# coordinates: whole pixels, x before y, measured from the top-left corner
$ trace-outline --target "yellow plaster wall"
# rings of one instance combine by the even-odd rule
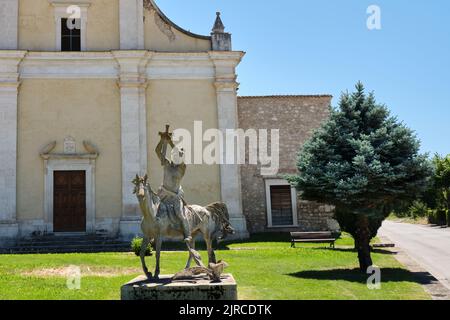
[[[119,0],[94,0],[88,10],[87,37],[87,48],[91,51],[105,51],[120,49],[120,38],[119,15]]]
[[[118,88],[115,80],[49,80],[27,79],[22,82],[19,93],[18,108],[18,191],[17,196],[18,220],[29,220],[42,219],[44,215],[44,163],[39,155],[40,149],[53,140],[57,140],[57,148],[52,152],[62,152],[64,137],[71,136],[77,140],[77,152],[86,152],[82,144],[82,140],[89,140],[99,148],[100,155],[96,163],[96,218],[119,218],[121,214],[121,158],[120,135],[120,97]]]
[[[189,81],[185,80],[160,80],[151,81],[147,90],[147,128],[149,151],[149,160],[148,164],[150,181],[153,188],[158,189],[162,181],[162,169],[160,163],[154,151],[159,141],[158,132],[165,130],[165,124],[171,124],[171,130],[180,128],[189,130],[193,138],[194,121],[203,121],[203,131],[213,128],[218,128],[217,111],[217,105],[214,85],[212,81],[204,80]],[[189,165],[183,183],[186,199],[191,204],[205,205],[221,200],[220,189],[220,167],[216,165]]]
[[[55,51],[55,39],[56,35],[54,15],[54,9],[47,0],[19,0],[19,49],[23,50],[38,51]]]
[[[56,35],[54,15],[54,7],[50,4],[48,0],[20,0],[19,5],[19,48],[23,50],[38,51],[55,51],[56,47]],[[119,27],[119,0],[92,0],[91,4],[88,9],[88,16],[86,42],[88,51],[108,51],[114,49],[119,49],[120,44]]]

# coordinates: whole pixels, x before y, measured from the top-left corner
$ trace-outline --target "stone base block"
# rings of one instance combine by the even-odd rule
[[[221,283],[213,283],[203,277],[198,277],[191,281],[172,281],[173,275],[168,275],[160,276],[160,280],[148,280],[145,276],[141,276],[124,285],[121,289],[121,300],[171,300],[192,301],[199,300],[203,301],[226,300],[237,300],[237,285],[232,275],[228,274],[223,274]]]

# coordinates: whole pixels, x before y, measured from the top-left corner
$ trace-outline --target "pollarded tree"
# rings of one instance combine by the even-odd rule
[[[419,155],[419,142],[414,133],[390,114],[385,106],[377,104],[373,94],[366,95],[363,84],[359,82],[354,93],[346,93],[341,96],[339,107],[331,110],[330,118],[313,136],[304,146],[297,163],[299,175],[287,178],[301,193],[304,199],[334,205],[340,214],[355,215],[355,230],[354,235],[361,271],[365,272],[372,263],[370,252],[370,239],[373,232],[369,228],[369,219],[385,219],[386,210],[399,202],[414,197],[425,189],[432,170],[425,155]]]

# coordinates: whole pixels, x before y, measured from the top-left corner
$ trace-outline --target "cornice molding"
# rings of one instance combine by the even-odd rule
[[[0,50],[0,87],[2,91],[16,90],[21,85],[19,80],[20,76],[20,72],[19,67],[27,53],[27,51],[18,51]]]
[[[235,81],[216,81],[215,84],[216,90],[219,92],[224,92],[235,93],[238,87],[239,87],[239,83]]]
[[[212,60],[213,60],[215,64],[235,64],[235,66],[239,64],[246,53],[242,51],[210,51],[208,53],[211,59]]]
[[[147,66],[151,58],[152,53],[148,51],[136,50],[131,50],[129,51],[112,51],[112,54],[117,62],[119,66],[119,79],[118,84],[120,88],[145,88],[147,84],[146,76],[147,72]]]
[[[21,79],[108,79],[131,78],[149,80],[218,80],[235,81],[235,68],[241,60],[244,54],[243,52],[183,52],[179,53],[169,52],[157,52],[142,50],[123,50],[99,52],[34,52],[2,50],[0,54],[0,73],[12,73],[19,72]],[[10,66],[8,70],[4,70],[6,65]]]

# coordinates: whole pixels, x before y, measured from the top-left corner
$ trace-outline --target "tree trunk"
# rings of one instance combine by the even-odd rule
[[[360,267],[361,272],[366,272],[368,267],[372,266],[371,252],[370,243],[370,239],[369,220],[367,216],[363,214],[359,214],[357,219],[356,226],[356,230],[355,245],[357,250]]]

